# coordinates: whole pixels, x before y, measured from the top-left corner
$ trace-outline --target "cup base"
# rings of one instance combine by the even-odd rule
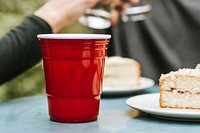
[[[90,122],[98,120],[97,119],[97,117],[90,118],[80,119],[67,119],[59,118],[51,117],[50,115],[50,120],[55,122],[68,123],[79,123]]]
[[[50,120],[58,122],[73,123],[87,122],[96,120],[98,116],[99,112],[100,95],[96,96],[86,97],[58,97],[50,95],[48,95],[48,99],[49,111]]]

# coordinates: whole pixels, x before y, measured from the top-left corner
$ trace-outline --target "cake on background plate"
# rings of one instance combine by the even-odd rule
[[[103,82],[104,84],[104,86],[115,87],[123,87],[136,86],[140,84],[140,77],[141,73],[140,66],[139,62],[138,62],[135,60],[129,58],[125,58],[117,56],[112,56],[114,57],[107,57],[105,60],[104,78]]]
[[[162,74],[159,81],[160,87],[160,107],[165,108],[170,108],[189,109],[200,109],[200,68],[198,67],[195,68],[197,69],[179,69],[178,71],[174,71],[167,74]]]

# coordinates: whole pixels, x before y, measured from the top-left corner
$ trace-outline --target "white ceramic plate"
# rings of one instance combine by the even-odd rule
[[[157,117],[166,118],[177,120],[200,120],[200,110],[184,109],[180,109],[164,108],[160,108],[159,103],[159,93],[155,93],[151,94],[147,94],[135,96],[130,98],[126,100],[126,102],[129,106],[133,108],[141,111],[144,112],[157,116]]]
[[[131,86],[127,87],[123,86],[114,87],[104,86],[103,89],[103,94],[119,94],[130,93],[137,92],[142,90],[147,89],[153,86],[154,85],[154,81],[151,79],[143,77],[141,77],[140,80],[140,85],[138,86]]]

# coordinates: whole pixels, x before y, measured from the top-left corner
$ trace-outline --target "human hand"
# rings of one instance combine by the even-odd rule
[[[141,0],[112,0],[113,2],[113,7],[111,11],[112,17],[111,16],[111,21],[112,25],[116,25],[118,22],[121,12],[122,12],[132,4],[132,5],[136,4]]]
[[[91,8],[99,2],[101,0],[50,0],[45,4],[41,7],[41,8],[34,12],[34,16],[35,15],[43,19],[44,20],[51,26],[53,33],[57,33],[58,32],[66,25],[68,25],[72,23],[76,20],[82,15],[83,15],[85,10],[89,8]]]
[[[111,13],[111,23],[112,25],[116,25],[118,23],[119,17],[121,13],[122,12],[127,8],[132,5],[136,4],[141,0],[100,0],[101,3],[108,4],[112,4]]]

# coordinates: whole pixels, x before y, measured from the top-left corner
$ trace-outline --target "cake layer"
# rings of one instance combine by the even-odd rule
[[[161,79],[160,81],[161,91],[164,90],[169,90],[167,91],[173,90],[185,92],[196,93],[200,93],[200,77],[191,76],[185,75],[176,75],[168,77],[164,79]]]
[[[135,64],[119,64],[117,65],[112,65],[114,66],[106,65],[104,72],[106,74],[103,76],[107,77],[111,77],[124,78],[139,78],[140,74],[138,70],[140,68],[136,66],[133,65]]]
[[[128,86],[139,85],[140,77],[141,74],[140,65],[137,61],[134,60],[129,58],[125,58],[117,56],[112,56],[114,57],[110,57],[106,58],[105,63],[104,75],[103,80],[104,86],[111,86],[115,87],[119,86],[123,86],[127,87]]]
[[[187,92],[183,93],[177,93],[166,91],[161,91],[160,94],[160,106],[163,108],[172,108],[189,109],[200,109],[200,94],[192,94]]]

